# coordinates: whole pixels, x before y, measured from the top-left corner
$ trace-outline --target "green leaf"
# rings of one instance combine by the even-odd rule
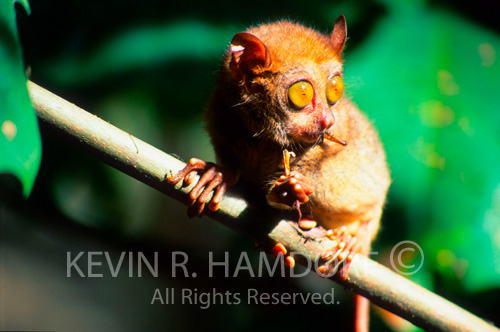
[[[364,45],[351,54],[346,54],[346,75],[354,84],[353,98],[375,123],[386,147],[394,181],[392,186],[390,203],[404,205],[407,212],[409,234],[423,246],[428,262],[435,262],[438,269],[449,268],[468,290],[481,290],[500,286],[500,239],[500,118],[498,92],[500,85],[500,37],[454,15],[418,6],[408,10],[393,6]],[[437,257],[453,257],[445,262]]]
[[[14,2],[3,0],[0,3],[0,137],[0,173],[9,173],[15,175],[20,181],[23,186],[23,194],[27,197],[31,191],[39,168],[41,156],[41,142],[37,119],[29,98],[26,86],[26,78],[23,65],[22,56],[16,24]],[[29,14],[28,0],[20,0],[19,2]]]

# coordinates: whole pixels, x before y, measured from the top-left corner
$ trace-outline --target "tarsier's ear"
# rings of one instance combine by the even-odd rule
[[[256,67],[259,66],[266,67],[270,65],[270,56],[266,46],[259,38],[249,33],[242,32],[235,35],[232,40],[230,47],[231,53],[230,68],[231,76],[236,80],[240,81]]]
[[[331,41],[334,49],[337,54],[341,53],[344,47],[347,36],[347,30],[346,21],[344,15],[340,15],[336,20],[334,24],[334,28],[330,36]]]

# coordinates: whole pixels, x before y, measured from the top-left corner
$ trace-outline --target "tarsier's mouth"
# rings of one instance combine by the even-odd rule
[[[301,135],[300,139],[308,143],[312,143],[317,144],[323,141],[324,137],[324,133],[318,132],[316,133],[306,133],[302,135]]]
[[[310,133],[301,136],[301,139],[305,142],[312,144],[314,146],[321,144],[326,140],[345,146],[347,145],[347,142],[335,136],[334,134],[327,130],[327,131],[322,132],[318,133]]]

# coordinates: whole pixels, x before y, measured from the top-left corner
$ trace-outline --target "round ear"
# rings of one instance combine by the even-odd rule
[[[347,30],[346,21],[344,15],[340,15],[336,20],[334,24],[334,28],[330,36],[331,41],[335,52],[340,55],[344,47],[347,36]]]
[[[266,46],[259,38],[249,33],[242,32],[235,35],[232,40],[230,46],[231,55],[230,68],[231,76],[236,80],[240,81],[253,70],[256,66],[268,67],[270,64],[270,56]]]

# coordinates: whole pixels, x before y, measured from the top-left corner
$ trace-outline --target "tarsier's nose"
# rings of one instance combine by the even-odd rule
[[[335,118],[331,110],[329,109],[322,111],[321,119],[320,120],[320,124],[322,128],[322,130],[325,130],[331,127],[335,122]]]

